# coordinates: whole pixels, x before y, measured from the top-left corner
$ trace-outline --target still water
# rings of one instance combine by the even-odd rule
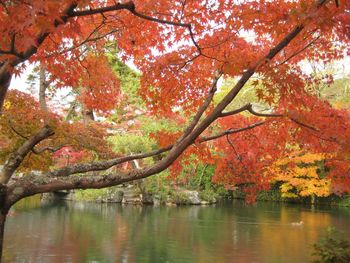
[[[193,262],[208,263],[233,262],[244,263],[257,262],[268,263],[309,262],[311,258],[312,244],[325,235],[328,227],[335,227],[342,232],[344,236],[350,236],[350,208],[315,207],[273,203],[259,203],[251,206],[237,201],[206,207],[197,206],[167,207],[149,207],[71,203],[39,206],[35,208],[36,205],[23,203],[19,205],[8,219],[6,227],[4,262],[31,262],[35,263],[90,262],[153,262]],[[300,227],[291,223],[302,221],[305,223]]]

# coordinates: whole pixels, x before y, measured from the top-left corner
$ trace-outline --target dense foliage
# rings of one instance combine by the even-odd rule
[[[34,0],[29,3],[21,1],[2,1],[0,7],[0,106],[1,110],[0,125],[1,163],[0,178],[3,203],[2,214],[6,215],[10,206],[21,198],[38,193],[68,189],[102,188],[148,177],[170,168],[170,177],[177,177],[188,165],[209,165],[215,168],[213,181],[231,189],[241,186],[247,194],[247,201],[253,201],[257,192],[268,188],[277,175],[266,172],[281,159],[290,158],[297,152],[326,156],[323,166],[327,168],[326,180],[331,192],[339,194],[350,191],[349,162],[349,112],[323,99],[320,95],[325,87],[335,80],[331,71],[321,75],[304,69],[305,61],[326,65],[349,55],[350,2],[323,0],[313,1],[236,1],[232,0],[214,1],[122,1],[54,1]],[[12,76],[23,74],[29,63],[39,68],[39,100],[18,91],[8,91]],[[46,97],[46,92],[59,93],[64,88],[70,89],[73,98],[70,109],[53,106]],[[225,95],[217,95],[222,78],[232,80],[226,83]],[[12,180],[17,171],[25,172],[26,176]],[[277,178],[295,185],[295,178]],[[137,70],[128,69],[123,63],[132,64]],[[108,138],[118,130],[122,132],[116,137]],[[165,129],[161,128],[162,123],[171,123]],[[315,171],[310,171],[308,176],[315,177]],[[140,165],[129,165],[137,161]]]

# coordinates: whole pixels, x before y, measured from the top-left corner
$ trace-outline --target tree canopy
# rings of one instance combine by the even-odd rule
[[[326,64],[346,57],[350,52],[350,3],[346,1],[321,0],[275,1],[238,1],[234,0],[208,1],[165,0],[133,1],[66,0],[61,1],[34,0],[29,2],[4,0],[0,6],[0,124],[0,159],[3,165],[0,171],[4,213],[15,202],[26,196],[55,190],[82,188],[101,188],[154,175],[172,166],[171,170],[175,173],[195,155],[201,161],[217,165],[213,180],[229,188],[242,184],[252,201],[257,190],[266,189],[275,176],[265,171],[279,159],[287,158],[297,151],[332,156],[325,161],[329,171],[327,178],[331,181],[333,192],[340,193],[350,191],[349,162],[349,111],[335,108],[327,101],[319,97],[310,87],[333,82],[332,74],[320,77],[306,72],[303,68],[305,60]],[[120,119],[137,111],[152,117],[154,121],[170,118],[177,125],[173,130],[158,130],[151,134],[160,147],[147,152],[114,153],[107,137],[112,125],[108,122],[65,118],[61,110],[50,106],[45,100],[45,90],[49,85],[53,92],[67,87],[71,88],[86,117],[102,116],[106,118],[120,111]],[[21,76],[29,63],[40,66],[40,93],[39,100],[21,92],[8,90],[12,76]],[[119,165],[134,160],[158,156],[155,162],[140,168],[118,169]],[[63,150],[78,153],[73,161],[57,165],[57,159]],[[232,79],[225,95],[214,98],[222,78]],[[140,87],[126,85],[126,79],[132,80],[134,76],[140,76]],[[129,71],[117,63],[133,63],[139,72]],[[262,111],[250,99],[256,100],[269,109]],[[246,83],[254,93],[244,94]],[[13,177],[16,171],[26,174],[21,177]]]

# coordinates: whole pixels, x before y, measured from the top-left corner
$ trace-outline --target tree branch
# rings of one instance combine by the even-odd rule
[[[0,116],[2,111],[3,105],[7,91],[10,85],[12,74],[12,70],[14,67],[30,58],[32,55],[36,53],[39,47],[50,34],[51,33],[47,31],[43,31],[38,34],[35,40],[36,44],[31,46],[25,51],[19,54],[13,59],[8,59],[6,62],[0,63]],[[67,7],[60,18],[55,20],[54,25],[56,27],[67,22],[69,17],[68,14],[76,8],[77,4],[73,3]]]
[[[122,3],[118,3],[114,5],[93,9],[82,10],[74,11],[74,10],[69,13],[69,17],[76,17],[92,15],[97,14],[102,14],[108,12],[120,10],[127,10],[131,12],[131,11],[135,9],[135,6],[133,2],[131,1],[128,2],[123,4]]]
[[[16,130],[18,129],[15,129],[11,122],[10,118],[8,121],[8,123],[10,128],[15,134],[24,139],[28,140],[30,138],[22,134],[18,131]]]
[[[198,123],[200,119],[206,110],[209,106],[214,96],[217,89],[217,85],[218,81],[222,75],[222,73],[217,72],[217,73],[214,77],[213,83],[208,95],[206,99],[199,109],[198,110],[192,121],[188,126],[178,141],[178,142],[183,140],[185,137],[191,133]]]
[[[66,146],[67,145],[61,145],[57,147],[46,147],[39,149],[37,149],[33,148],[32,151],[34,154],[40,154],[46,151],[50,151],[48,152],[54,153]]]
[[[0,184],[6,184],[27,155],[34,147],[36,145],[40,142],[53,135],[54,133],[51,128],[47,125],[45,125],[42,129],[23,143],[15,152],[11,154],[5,163],[0,171]]]
[[[94,171],[101,171],[106,170],[114,166],[127,162],[139,159],[142,159],[154,156],[159,155],[172,149],[175,145],[170,145],[166,147],[146,153],[143,153],[126,156],[103,161],[95,162],[84,164],[77,164],[69,166],[64,167],[60,169],[50,172],[47,175],[50,177],[66,177],[74,174],[91,172]],[[243,128],[237,129],[231,129],[213,136],[205,137],[198,140],[199,143],[207,142],[221,137],[226,135],[231,134],[242,132],[260,126],[266,122],[262,121],[248,126]]]
[[[235,110],[230,111],[221,113],[219,116],[219,117],[223,117],[235,115],[248,110],[250,107],[251,109],[251,104],[249,104],[251,103],[247,104],[243,106],[242,107]]]
[[[68,176],[64,178],[59,178],[58,175],[62,176],[86,171],[90,171],[94,169],[99,170],[104,170],[116,164],[120,163],[122,159],[126,160],[131,157],[125,157],[119,158],[103,163],[104,166],[97,164],[94,168],[92,164],[87,164],[91,166],[77,165],[74,170],[70,166],[44,176],[27,176],[16,182],[9,187],[9,195],[10,203],[29,195],[46,192],[65,189],[70,189],[101,188],[119,184],[125,182],[143,178],[153,175],[162,171],[169,167],[183,152],[187,148],[198,138],[203,131],[211,125],[214,121],[220,117],[223,111],[234,99],[261,64],[261,61],[267,61],[271,60],[282,50],[304,29],[305,25],[302,23],[297,26],[288,34],[260,60],[253,66],[247,69],[237,83],[215,108],[212,112],[205,117],[187,136],[173,147],[171,149],[166,157],[153,165],[140,169],[133,170],[127,173],[112,174],[108,175],[80,177],[81,176]],[[163,20],[151,18],[150,21],[162,23]],[[146,154],[138,154],[140,158],[148,155],[151,156],[156,155],[153,151],[152,155]],[[317,9],[324,4],[326,0],[318,2]],[[182,23],[168,22],[168,24],[181,26]],[[165,152],[166,150],[162,149],[157,151]],[[146,19],[147,16],[141,15]],[[183,26],[187,27],[185,23]],[[233,130],[230,132],[237,132]],[[242,129],[248,129],[247,127]]]
[[[18,178],[8,188],[10,205],[14,203],[25,196],[29,196],[35,194],[61,190],[95,188],[96,189],[120,184],[131,181],[147,177],[152,174],[152,170],[148,168],[133,170],[127,173],[118,172],[118,174],[94,175],[86,175],[82,176],[74,175],[78,170],[86,172],[95,171],[100,171],[103,165],[107,166],[117,162],[122,162],[154,156],[170,150],[172,146],[167,146],[169,147],[143,154],[131,155],[126,157],[118,158],[113,160],[82,165],[75,165],[70,167],[66,167],[56,171],[43,175],[28,175],[22,178]],[[239,129],[231,129],[213,136],[204,137],[199,140],[199,143],[207,142],[231,134],[242,132],[262,125],[266,122],[262,121]]]
[[[320,39],[321,36],[317,36],[316,38],[311,41],[306,45],[302,48],[292,54],[284,60],[277,65],[278,66],[280,66],[284,64],[294,57],[298,55],[307,49],[311,46],[319,39]]]
[[[102,14],[108,12],[120,10],[126,10],[132,13],[133,15],[142,19],[154,22],[161,24],[183,27],[187,28],[189,32],[190,38],[192,42],[198,51],[200,56],[201,55],[213,59],[213,58],[203,54],[201,48],[194,38],[194,34],[193,32],[192,25],[188,23],[184,23],[167,20],[157,18],[153,17],[137,12],[136,9],[135,5],[133,1],[130,1],[124,4],[118,3],[116,5],[103,7],[94,9],[84,10],[78,11],[74,11],[70,13],[70,17],[75,17],[91,15],[98,14]]]
[[[102,14],[108,12],[116,11],[121,10],[126,10],[130,12],[134,15],[140,18],[162,24],[164,24],[189,28],[191,24],[188,24],[177,22],[166,20],[156,18],[137,12],[136,9],[135,5],[133,1],[129,1],[129,2],[122,4],[123,3],[118,3],[114,5],[93,9],[83,10],[77,11],[73,11],[69,13],[69,17],[75,17],[92,15],[97,14]]]
[[[299,120],[290,117],[289,119],[296,123],[297,124],[301,126],[314,131],[319,132],[320,130],[314,127],[299,121]]]
[[[270,113],[272,114],[260,113],[256,112],[253,108],[253,105],[250,104],[250,107],[246,110],[248,111],[253,115],[260,117],[276,117],[276,118],[280,117],[284,117],[284,115],[282,114],[276,114]]]
[[[8,89],[10,85],[12,75],[11,72],[10,67],[11,69],[10,63],[7,61],[3,62],[0,62],[0,115],[2,114],[2,110],[5,97]]]
[[[101,171],[106,170],[110,168],[119,164],[134,160],[155,156],[170,150],[173,145],[168,146],[168,147],[146,153],[143,153],[126,156],[104,161],[94,162],[86,164],[78,164],[67,166],[62,168],[48,173],[48,176],[53,177],[65,177],[73,174],[84,173],[94,171]]]
[[[229,135],[241,132],[255,128],[261,126],[266,123],[265,121],[261,121],[242,128],[236,129],[230,129],[220,133],[216,135],[206,137],[202,137],[199,141],[200,143],[209,141],[213,140]]]
[[[233,115],[240,113],[244,111],[248,111],[249,112],[253,115],[260,117],[284,117],[284,115],[282,114],[269,114],[256,112],[253,108],[253,105],[249,103],[239,108],[238,109],[226,112],[220,114],[220,117],[232,116]]]
[[[280,118],[284,117],[288,118],[292,121],[299,125],[311,130],[318,132],[320,131],[320,130],[310,125],[304,123],[300,121],[285,114],[268,114],[256,112],[253,108],[253,105],[249,103],[243,106],[242,107],[232,111],[222,113],[220,116],[221,117],[225,117],[233,115],[240,113],[244,111],[248,111],[249,112],[253,115],[260,117],[265,117],[269,118],[271,117]]]
[[[10,48],[8,51],[0,49],[0,54],[3,54],[12,55],[16,57],[20,58],[20,54],[16,51],[15,46],[16,37],[16,33],[17,32],[13,33],[11,37]]]

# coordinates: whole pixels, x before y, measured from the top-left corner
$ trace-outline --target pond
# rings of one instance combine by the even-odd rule
[[[62,263],[63,262],[155,262],[194,262],[207,263],[218,262],[260,262],[264,263],[285,262],[308,262],[311,258],[312,245],[325,235],[328,227],[335,227],[346,236],[350,236],[350,208],[315,207],[274,203],[260,203],[253,205],[247,205],[237,200],[213,206],[183,206],[177,207],[123,206],[116,204],[97,204],[75,203],[48,204],[35,208],[29,208],[34,203],[23,203],[16,207],[7,221],[5,239],[4,262]],[[291,223],[303,220],[304,224],[300,226]]]

